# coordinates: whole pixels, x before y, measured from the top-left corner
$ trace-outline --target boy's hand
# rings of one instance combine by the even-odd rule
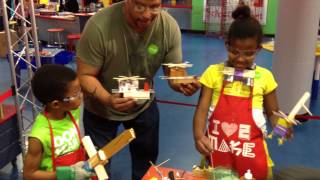
[[[203,135],[199,138],[195,138],[195,145],[197,150],[202,154],[206,156],[209,156],[213,150],[212,144],[210,142],[209,138],[204,135]]]
[[[56,168],[56,176],[57,180],[67,180],[65,179],[72,180],[86,180],[90,178],[90,177],[94,175],[94,173],[90,171],[85,170],[84,167],[85,162],[83,161],[81,161],[71,166],[60,166]]]
[[[83,161],[81,161],[77,163],[71,166],[70,166],[73,170],[75,174],[75,179],[78,180],[84,180],[88,179],[95,174],[91,171],[88,171],[84,169],[84,164],[86,163]]]

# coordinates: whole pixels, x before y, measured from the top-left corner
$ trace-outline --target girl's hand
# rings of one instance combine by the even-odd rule
[[[273,135],[279,136],[278,137],[278,144],[281,145],[283,144],[285,140],[289,140],[293,138],[293,125],[287,121],[288,120],[282,118],[278,118],[272,132],[269,136],[271,139]]]
[[[286,120],[282,118],[279,118],[277,122],[277,124],[287,129],[287,132],[285,136],[286,139],[292,139],[293,137],[293,125]]]
[[[209,156],[213,150],[212,144],[210,142],[209,138],[207,136],[203,135],[199,138],[195,138],[195,145],[197,150],[202,154],[206,156]]]
[[[290,140],[293,139],[294,135],[293,132],[293,128],[291,125],[288,129],[286,136],[286,139]]]

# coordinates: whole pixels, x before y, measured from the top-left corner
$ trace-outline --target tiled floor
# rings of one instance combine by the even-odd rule
[[[161,116],[160,125],[160,152],[158,162],[161,162],[170,159],[164,166],[179,168],[187,170],[191,170],[192,166],[198,163],[200,157],[195,149],[192,134],[192,120],[195,107],[189,106],[159,103]],[[320,146],[320,140],[316,138],[320,136],[320,121],[312,121],[299,126],[295,128],[295,137],[292,142],[287,143],[282,146],[278,146],[275,139],[268,141],[269,150],[275,164],[274,171],[276,172],[283,168],[297,165],[316,168],[320,169],[320,154],[318,150]],[[189,34],[183,33],[183,49],[184,61],[189,61],[195,65],[189,71],[190,74],[201,75],[208,65],[220,62],[226,59],[226,53],[223,40],[196,34]],[[197,104],[198,93],[191,97],[187,98],[177,93],[174,93],[168,86],[166,81],[160,79],[158,76],[162,74],[162,69],[155,78],[157,98],[163,100],[193,104]],[[112,168],[113,166],[112,175],[113,179],[118,180],[126,180],[130,179],[130,159],[128,149],[125,149],[113,157]],[[10,82],[9,77],[8,64],[4,61],[0,61],[0,92],[9,87]],[[12,170],[10,165],[0,170],[0,179],[22,179],[20,175],[18,178],[17,173],[21,167],[21,160],[17,169]],[[256,63],[271,70],[272,63],[272,54],[263,50],[259,54]],[[315,114],[320,114],[320,100],[315,100],[311,102],[311,111]]]

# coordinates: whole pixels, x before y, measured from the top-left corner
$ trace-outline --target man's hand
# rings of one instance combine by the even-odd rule
[[[108,105],[112,107],[114,109],[118,111],[123,112],[127,111],[131,109],[135,106],[136,106],[136,103],[134,99],[129,97],[123,98],[122,98],[120,94],[113,94],[109,96],[109,100]]]
[[[184,83],[180,84],[180,85],[179,89],[181,93],[182,93],[186,96],[192,96],[201,86],[200,82],[196,79],[191,83],[186,84]]]

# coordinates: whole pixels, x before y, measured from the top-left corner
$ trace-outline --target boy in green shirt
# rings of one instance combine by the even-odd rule
[[[32,86],[32,90],[35,96],[44,106],[43,112],[39,113],[35,121],[30,134],[29,133],[28,151],[25,159],[23,173],[24,179],[66,179],[70,180],[77,179],[89,179],[92,173],[87,171],[83,168],[85,157],[85,152],[81,145],[79,127],[80,111],[79,107],[82,100],[82,94],[80,84],[76,74],[74,71],[64,66],[51,64],[52,65],[45,65],[38,69],[31,82]]]

